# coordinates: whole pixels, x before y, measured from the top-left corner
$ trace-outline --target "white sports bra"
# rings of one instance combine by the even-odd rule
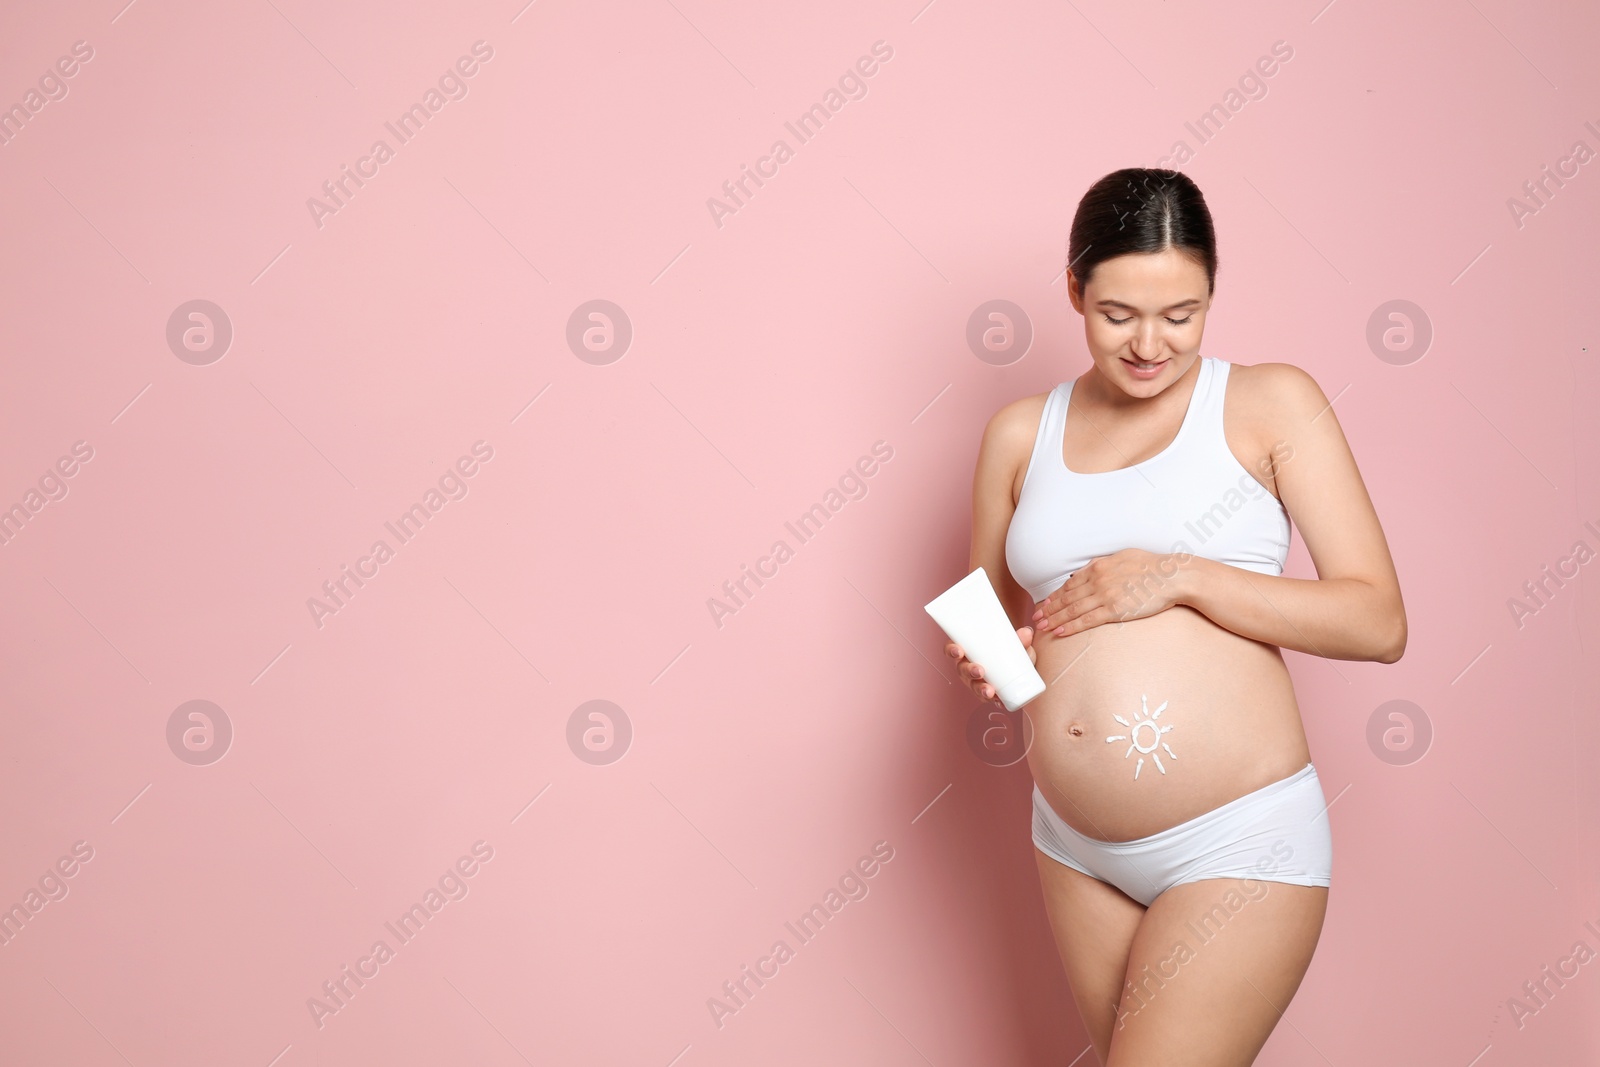
[[[1266,574],[1281,575],[1290,542],[1290,522],[1285,508],[1233,455],[1224,436],[1223,409],[1230,362],[1203,356],[1186,414],[1175,438],[1162,452],[1128,468],[1084,474],[1067,469],[1064,458],[1064,426],[1074,382],[1059,383],[1048,395],[1016,509],[1008,527],[1004,554],[1012,577],[1040,602],[1092,559],[1131,547],[1161,554],[1180,551]]]

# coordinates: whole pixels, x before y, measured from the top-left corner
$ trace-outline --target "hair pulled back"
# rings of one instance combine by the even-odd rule
[[[1107,174],[1092,185],[1079,202],[1070,230],[1068,264],[1083,291],[1100,262],[1130,253],[1151,254],[1174,248],[1206,270],[1209,297],[1213,292],[1218,262],[1212,216],[1196,183],[1180,171],[1148,168],[1123,168]]]

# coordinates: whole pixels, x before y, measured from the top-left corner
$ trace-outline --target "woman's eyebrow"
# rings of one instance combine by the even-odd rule
[[[1096,306],[1108,306],[1137,311],[1139,309],[1129,304],[1109,298],[1096,301]],[[1165,311],[1199,304],[1202,302],[1197,298],[1191,298],[1168,306],[1159,310]]]

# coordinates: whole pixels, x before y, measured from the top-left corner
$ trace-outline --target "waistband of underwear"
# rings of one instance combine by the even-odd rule
[[[1293,788],[1307,779],[1316,777],[1314,762],[1308,762],[1304,767],[1287,777],[1271,783],[1183,822],[1151,835],[1126,841],[1107,841],[1081,834],[1057,816],[1058,829],[1096,848],[1111,850],[1139,849],[1168,840],[1215,821],[1226,818],[1229,814]],[[1036,781],[1033,789],[1040,791]]]

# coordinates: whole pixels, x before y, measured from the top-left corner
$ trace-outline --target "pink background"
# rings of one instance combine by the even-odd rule
[[[923,603],[966,573],[972,463],[988,415],[1089,366],[1061,278],[1068,226],[1083,190],[1111,169],[1158,164],[1181,139],[1217,222],[1222,264],[1205,354],[1306,367],[1335,401],[1394,550],[1410,617],[1410,647],[1395,666],[1288,656],[1333,820],[1336,880],[1320,949],[1262,1065],[1600,1063],[1600,962],[1589,963],[1519,1028],[1507,1002],[1600,928],[1595,633],[1600,620],[1587,567],[1519,628],[1506,602],[1599,527],[1594,302],[1600,172],[1589,162],[1518,224],[1508,204],[1579,143],[1600,149],[1593,9],[1444,4],[717,3],[111,4],[12,5],[0,43],[0,107],[19,103],[80,39],[94,53],[0,150],[4,375],[0,507],[20,505],[79,440],[94,453],[0,550],[5,730],[0,905],[20,904],[77,841],[93,854],[0,950],[0,1062],[36,1064],[1065,1064],[1088,1045],[1047,929],[1031,851],[1026,765],[986,766],[964,741],[975,699],[959,685]],[[854,899],[719,1029],[707,1006],[878,842],[895,850]],[[307,606],[480,441],[494,456],[320,628]],[[1022,306],[1036,334],[1026,354],[996,367],[966,345],[968,316],[994,298]],[[568,746],[568,719],[591,699],[620,706],[633,730],[623,759],[594,766]],[[1397,298],[1419,305],[1435,336],[1420,360],[1381,361],[1366,339],[1374,310]],[[566,341],[569,316],[595,298],[621,306],[634,334],[621,359],[581,360]],[[188,700],[213,701],[233,728],[220,760],[197,766],[168,746],[168,719]],[[1392,766],[1366,740],[1375,708],[1412,700],[1434,730],[1424,758]],[[480,39],[494,51],[409,144],[384,129]],[[196,298],[220,306],[234,333],[222,358],[178,359],[167,320]],[[894,52],[808,144],[785,129],[879,40]],[[494,852],[408,944],[385,930],[479,840]],[[785,530],[880,440],[893,452],[808,544]],[[382,137],[396,153],[319,228],[306,203]],[[706,203],[782,137],[795,154],[719,228]],[[1211,138],[1185,126],[1227,95],[1278,40],[1294,51]],[[319,1027],[306,1003],[382,938],[395,955]],[[782,537],[795,554],[720,627],[706,605]],[[1314,575],[1297,538],[1287,574]]]

